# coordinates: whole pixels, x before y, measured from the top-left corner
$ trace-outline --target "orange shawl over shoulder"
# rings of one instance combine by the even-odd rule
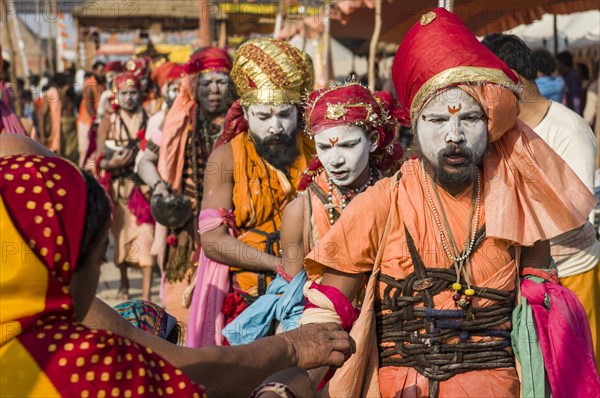
[[[230,143],[232,148],[235,167],[233,197],[235,223],[242,233],[237,238],[244,243],[261,251],[265,251],[267,238],[263,235],[249,230],[254,229],[270,234],[280,229],[282,212],[285,205],[294,198],[303,171],[314,154],[314,144],[306,137],[299,134],[296,140],[300,153],[293,165],[289,168],[290,180],[286,177],[284,173],[270,165],[258,155],[249,133],[247,132],[234,137]],[[244,278],[241,272],[238,276],[238,281]]]

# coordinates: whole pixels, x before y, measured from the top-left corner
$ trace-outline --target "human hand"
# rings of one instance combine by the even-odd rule
[[[130,164],[134,159],[134,153],[132,149],[125,148],[120,151],[115,153],[111,159],[108,163],[108,170],[112,170],[124,167]]]
[[[297,367],[292,367],[276,373],[270,376],[264,381],[263,385],[270,383],[281,383],[290,388],[297,397],[315,398],[319,397],[314,388],[309,377],[308,372]],[[270,391],[265,391],[258,396],[261,398],[266,398],[270,397],[277,398],[282,396],[280,395],[272,395],[277,393]]]
[[[295,355],[296,365],[304,369],[311,369],[323,366],[337,367],[341,367],[346,360],[356,351],[355,343],[348,333],[342,330],[340,326],[334,323],[317,323],[304,325],[292,331],[280,334],[293,348]]]
[[[169,195],[169,191],[167,186],[165,182],[164,181],[160,181],[160,182],[156,184],[154,189],[152,193],[153,197],[155,195],[161,195],[165,198]]]

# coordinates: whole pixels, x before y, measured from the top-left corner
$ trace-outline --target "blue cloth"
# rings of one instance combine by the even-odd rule
[[[542,96],[553,101],[560,103],[562,102],[565,89],[565,82],[563,78],[559,76],[558,77],[552,76],[539,76],[535,81]]]
[[[232,346],[250,343],[262,337],[266,336],[274,319],[280,322],[283,332],[297,328],[299,320],[302,314],[305,304],[303,292],[303,287],[307,280],[306,272],[303,270],[288,283],[279,275],[272,281],[264,295],[258,298],[255,302],[223,329],[223,334]]]

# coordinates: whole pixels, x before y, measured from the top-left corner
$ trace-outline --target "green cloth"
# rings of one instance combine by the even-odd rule
[[[551,397],[551,392],[547,380],[542,352],[540,347],[534,318],[532,310],[525,297],[521,296],[521,301],[515,308],[512,315],[513,329],[511,333],[512,346],[515,356],[521,367],[521,396],[525,398],[538,398]],[[543,279],[538,277],[530,276],[525,277],[538,283],[543,283]]]

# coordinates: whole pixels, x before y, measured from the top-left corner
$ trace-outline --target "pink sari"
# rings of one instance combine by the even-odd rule
[[[10,100],[9,91],[6,85],[2,82],[0,82],[0,97],[3,99],[0,102],[0,133],[3,129],[5,133],[27,135],[17,115],[14,113],[10,104]]]
[[[584,397],[600,397],[600,381],[593,352],[592,339],[590,329],[585,311],[575,294],[563,286],[549,283],[538,283],[525,279],[521,283],[521,293],[528,301],[532,308],[547,375],[553,397],[557,398]],[[550,302],[549,307],[545,302],[548,298]]]
[[[186,346],[196,348],[207,346],[222,345],[223,341],[222,329],[225,325],[224,315],[222,311],[223,302],[230,288],[229,266],[209,259],[201,249],[194,292],[192,297],[186,337]],[[229,234],[235,236],[234,229],[235,223],[232,210],[219,209],[206,209],[201,211],[199,215],[199,234],[211,231],[222,225],[227,225]]]

